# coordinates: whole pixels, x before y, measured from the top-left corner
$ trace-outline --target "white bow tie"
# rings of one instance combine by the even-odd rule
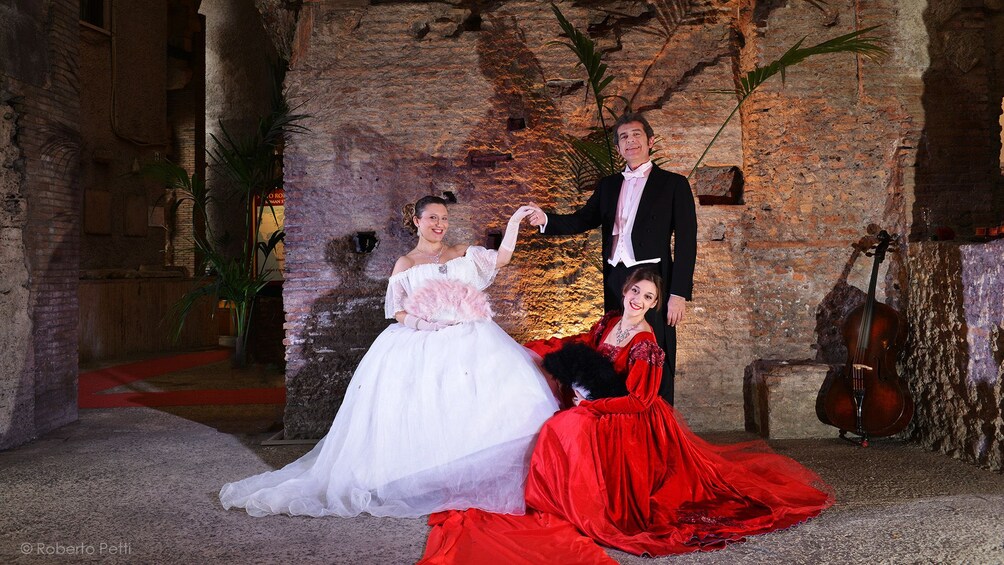
[[[652,169],[652,164],[650,160],[636,167],[633,171],[625,169],[622,173],[625,179],[644,179],[647,172]]]

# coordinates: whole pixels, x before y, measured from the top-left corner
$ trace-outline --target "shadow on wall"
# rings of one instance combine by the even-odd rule
[[[341,285],[317,298],[313,303],[304,325],[300,356],[307,362],[295,375],[286,375],[287,403],[284,420],[284,439],[316,438],[323,436],[328,430],[337,412],[356,367],[377,336],[390,323],[384,316],[385,280],[375,280],[365,276],[366,266],[373,255],[356,253],[350,235],[329,239],[325,249],[325,262],[337,266],[342,278]]]
[[[911,241],[930,239],[941,229],[949,228],[959,236],[972,235],[974,226],[999,224],[1004,216],[1004,199],[993,189],[1002,183],[999,164],[1001,147],[991,141],[999,131],[998,119],[1001,109],[1001,98],[1004,93],[1004,74],[994,72],[994,53],[1004,50],[1004,19],[1000,8],[968,7],[956,2],[930,2],[922,14],[929,39],[928,50],[930,63],[923,76],[924,127],[917,152],[914,205],[910,237]]]
[[[323,255],[323,264],[300,265],[293,261],[287,262],[287,279],[284,290],[287,311],[287,337],[298,342],[287,347],[287,403],[284,421],[286,438],[315,438],[326,433],[339,407],[356,366],[381,331],[390,323],[383,315],[388,276],[396,259],[413,248],[415,237],[402,226],[401,208],[425,194],[440,195],[445,188],[462,195],[475,194],[472,183],[452,161],[410,149],[367,127],[350,125],[338,127],[338,135],[318,135],[302,141],[301,152],[287,152],[288,191],[286,219],[291,228],[286,241],[289,254]],[[464,240],[474,224],[464,214],[469,205],[462,204],[450,221],[451,242]],[[380,246],[371,253],[357,253],[352,239],[357,231],[375,231]],[[313,115],[315,120],[332,121],[336,118],[322,110]],[[311,159],[316,154],[333,156],[320,163]],[[309,312],[299,313],[296,304],[309,305]],[[316,184],[337,189],[312,190]],[[326,291],[315,290],[320,284],[328,287]],[[325,126],[310,125],[317,131]]]
[[[592,191],[580,192],[570,180],[571,168],[560,156],[567,149],[560,99],[573,94],[553,91],[538,59],[515,16],[492,13],[490,17],[491,26],[479,31],[477,43],[478,69],[491,86],[490,108],[471,129],[462,146],[478,149],[479,164],[471,154],[464,175],[474,183],[479,193],[493,196],[479,201],[477,206],[467,211],[474,225],[495,226],[500,234],[504,229],[506,219],[518,206],[531,202],[562,213],[571,212],[583,204]],[[518,341],[585,332],[603,313],[599,229],[588,234],[543,237],[527,224],[523,224],[513,263],[501,273],[489,292],[496,314],[495,321]],[[469,243],[480,245],[484,236],[476,231]],[[512,155],[512,160],[498,160],[486,166],[486,159]]]
[[[817,347],[816,360],[823,363],[844,365],[848,357],[848,351],[843,333],[844,325],[850,313],[865,303],[868,295],[856,287],[848,284],[845,279],[841,279],[823,299],[817,309],[816,323]]]

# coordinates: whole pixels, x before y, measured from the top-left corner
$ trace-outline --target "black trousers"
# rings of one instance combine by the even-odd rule
[[[663,375],[659,391],[660,396],[672,405],[674,401],[674,383],[676,352],[676,328],[666,324],[666,304],[669,298],[664,284],[661,309],[650,309],[646,314],[646,320],[652,328],[658,343],[665,353],[665,361],[663,369]],[[632,270],[645,266],[640,264],[628,269],[622,263],[612,267],[607,264],[604,279],[604,307],[606,311],[623,309],[623,286]]]

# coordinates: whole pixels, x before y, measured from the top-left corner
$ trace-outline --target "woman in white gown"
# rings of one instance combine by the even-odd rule
[[[414,517],[449,509],[478,508],[492,512],[522,514],[528,461],[538,430],[558,407],[551,390],[528,352],[493,322],[485,291],[499,268],[510,261],[521,221],[533,210],[521,207],[510,220],[499,251],[464,245],[447,246],[443,240],[449,224],[445,200],[427,195],[405,211],[405,221],[420,236],[416,248],[398,260],[389,281],[385,308],[387,317],[398,320],[379,335],[359,364],[328,434],[309,453],[281,469],[224,485],[219,495],[224,508],[243,507],[252,517],[279,514],[318,516],[354,516],[363,512],[378,516]]]

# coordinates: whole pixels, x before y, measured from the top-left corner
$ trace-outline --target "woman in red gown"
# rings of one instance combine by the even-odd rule
[[[829,490],[818,476],[791,459],[774,453],[761,441],[721,446],[702,441],[677,419],[674,409],[658,395],[664,355],[644,319],[645,311],[660,303],[658,275],[651,269],[639,269],[625,283],[624,312],[609,312],[587,333],[572,337],[532,342],[526,345],[541,357],[572,342],[585,343],[610,360],[616,373],[624,377],[628,396],[590,400],[575,396],[575,406],[556,414],[542,427],[532,456],[526,488],[527,516],[517,517],[485,514],[432,516],[430,523],[434,525],[425,557],[428,562],[464,562],[458,559],[475,542],[482,557],[496,555],[501,562],[532,561],[570,551],[561,562],[603,562],[602,558],[582,544],[581,534],[601,545],[640,555],[654,556],[719,548],[750,535],[788,527],[813,517],[834,503]],[[537,546],[532,556],[519,548],[533,529],[550,528],[551,535],[534,537]],[[566,521],[575,528],[560,528]]]

